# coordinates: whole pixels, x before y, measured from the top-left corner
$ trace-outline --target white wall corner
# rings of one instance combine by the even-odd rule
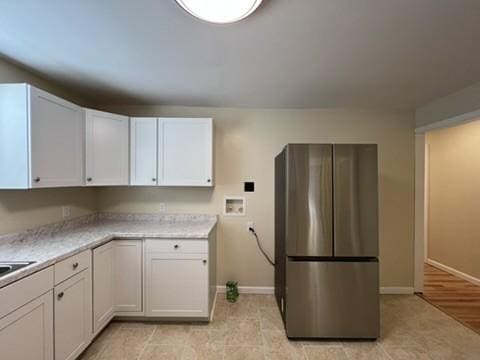
[[[426,232],[428,228],[427,219],[428,201],[427,197],[428,193],[428,180],[426,176],[426,168],[427,162],[426,155],[425,134],[415,134],[415,180],[414,225],[414,288],[415,292],[423,292],[424,282],[424,275],[425,245],[427,236]]]

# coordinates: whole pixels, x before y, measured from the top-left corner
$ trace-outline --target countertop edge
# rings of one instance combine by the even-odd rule
[[[7,286],[12,284],[35,273],[54,265],[70,257],[87,250],[91,250],[115,239],[123,240],[130,239],[163,239],[202,240],[208,241],[210,236],[217,226],[218,219],[217,217],[210,227],[207,233],[203,234],[197,234],[193,235],[176,233],[166,233],[162,234],[158,233],[137,233],[115,232],[94,240],[87,244],[78,247],[73,250],[63,253],[44,261],[34,263],[0,278],[0,291]]]

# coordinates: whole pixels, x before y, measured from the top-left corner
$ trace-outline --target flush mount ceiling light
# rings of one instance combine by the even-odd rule
[[[177,3],[192,15],[202,20],[209,22],[222,24],[231,23],[244,19],[255,11],[263,0],[176,0]]]

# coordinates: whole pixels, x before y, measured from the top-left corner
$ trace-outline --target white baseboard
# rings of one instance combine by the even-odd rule
[[[239,292],[247,294],[274,294],[274,287],[267,287],[245,286],[239,286]],[[413,294],[414,290],[413,287],[380,287],[380,294]],[[220,293],[224,293],[226,290],[225,286],[218,285],[216,290]]]
[[[414,294],[414,288],[412,287],[381,287],[380,290],[380,294],[385,294],[383,295],[389,294],[393,295],[394,294]]]
[[[239,289],[239,293],[252,294],[274,294],[274,287],[272,286],[265,287],[249,286],[239,286],[238,289]],[[224,293],[226,292],[226,288],[225,286],[217,285],[217,291],[220,293]]]
[[[476,285],[480,285],[480,279],[464,273],[460,271],[448,266],[431,259],[426,259],[425,262],[430,265],[444,271],[463,279]]]

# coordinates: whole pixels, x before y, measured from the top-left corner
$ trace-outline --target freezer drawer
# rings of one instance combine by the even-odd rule
[[[378,264],[377,260],[365,262],[313,261],[296,261],[288,260],[287,266],[286,329],[289,338],[377,338],[379,334],[379,287]]]

